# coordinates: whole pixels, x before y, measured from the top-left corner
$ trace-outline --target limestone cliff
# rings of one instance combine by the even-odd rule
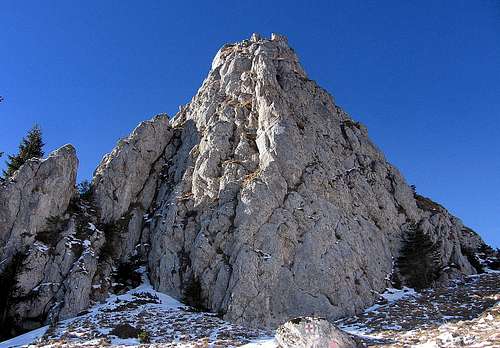
[[[275,34],[268,40],[254,34],[250,40],[223,46],[214,58],[210,72],[191,102],[182,108],[170,124],[165,114],[143,122],[104,159],[96,170],[88,197],[78,197],[74,191],[77,161],[71,146],[64,147],[44,160],[31,160],[0,188],[0,270],[13,285],[2,308],[3,320],[13,317],[18,328],[26,329],[54,319],[72,316],[85,309],[91,302],[103,299],[113,287],[113,280],[122,265],[146,265],[155,288],[190,303],[221,314],[228,320],[259,326],[274,326],[298,315],[319,315],[332,319],[355,313],[372,304],[380,291],[387,287],[404,236],[410,224],[416,224],[435,241],[440,241],[441,282],[476,271],[463,251],[473,252],[483,245],[481,238],[436,203],[413,192],[404,179],[370,140],[365,127],[352,119],[337,105],[329,94],[308,78],[286,38]]]
[[[334,103],[333,98],[306,75],[284,37],[274,34],[270,40],[253,36],[251,40],[225,46],[217,53],[208,76],[193,100],[176,115],[172,125],[179,133],[180,145],[168,161],[167,175],[162,179],[152,212],[153,218],[146,227],[150,232],[149,268],[154,285],[160,290],[180,298],[200,289],[195,300],[208,309],[222,313],[227,319],[259,325],[275,325],[290,317],[307,314],[324,316],[331,319],[356,312],[372,304],[378,292],[386,287],[402,237],[410,223],[416,222],[434,238],[442,241],[442,265],[454,264],[459,273],[471,274],[475,271],[461,252],[460,243],[470,243],[469,233],[458,220],[444,210],[422,206],[397,169],[390,165],[369,138],[365,127],[352,119]]]

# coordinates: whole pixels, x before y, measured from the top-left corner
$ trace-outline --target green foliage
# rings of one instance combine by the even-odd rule
[[[474,251],[468,248],[461,246],[461,250],[462,254],[466,257],[469,262],[474,268],[478,273],[484,273],[484,268],[477,256],[475,255]]]
[[[423,209],[421,210],[432,212],[436,212],[444,210],[444,208],[439,204],[426,197],[420,195],[416,193],[415,192],[415,197],[418,208]]]
[[[151,342],[151,340],[150,336],[148,332],[144,330],[142,330],[138,333],[137,337],[142,344],[146,344]]]
[[[44,155],[43,148],[44,144],[42,140],[42,133],[40,128],[36,124],[28,133],[26,137],[22,140],[19,146],[19,151],[17,155],[8,155],[7,168],[3,173],[4,177],[7,178],[11,177],[22,165],[32,158],[42,158]]]
[[[10,312],[11,307],[16,301],[15,295],[18,289],[17,280],[17,275],[21,269],[26,258],[25,254],[21,252],[17,252],[8,263],[0,274],[0,342],[17,334],[16,322],[17,322],[16,318],[13,318]]]
[[[347,119],[343,121],[343,125],[352,128],[356,128],[361,129],[361,123],[353,120],[351,119]]]
[[[91,200],[92,192],[92,187],[91,183],[87,180],[85,180],[83,181],[77,185],[77,189],[79,193],[81,199],[86,201],[90,201]]]
[[[191,280],[184,284],[183,295],[183,302],[194,308],[197,311],[203,311],[207,310],[204,304],[204,300],[202,292],[201,284],[197,277],[193,277]]]
[[[500,249],[497,248],[496,250],[485,244],[483,244],[483,245],[479,247],[478,252],[479,256],[483,259],[483,262],[484,266],[490,269],[495,270],[500,270]]]
[[[401,277],[405,280],[405,284],[418,290],[421,290],[430,287],[435,280],[439,277],[441,270],[440,260],[441,256],[440,251],[441,242],[434,243],[431,239],[429,235],[425,234],[416,224],[412,224],[408,229],[406,237],[398,259],[396,264],[400,273]]]
[[[57,216],[47,218],[47,228],[42,231],[38,231],[35,236],[35,240],[39,241],[50,247],[55,247],[58,243],[61,232],[67,227],[69,220],[64,220]]]

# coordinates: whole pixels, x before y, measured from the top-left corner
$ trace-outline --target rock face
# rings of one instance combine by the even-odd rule
[[[45,160],[31,160],[0,188],[0,212],[2,219],[0,230],[2,246],[0,278],[9,285],[3,289],[0,303],[2,328],[0,336],[7,336],[51,322],[73,316],[86,309],[92,302],[105,298],[112,287],[116,270],[134,260],[141,260],[148,237],[142,234],[142,224],[145,206],[150,205],[156,191],[157,178],[161,171],[162,157],[171,132],[167,116],[157,116],[152,120],[141,123],[128,138],[121,140],[112,153],[105,157],[96,171],[90,196],[84,199],[76,194],[75,186],[77,161],[73,147],[66,146],[56,151]]]
[[[386,287],[403,236],[409,223],[417,221],[433,238],[443,240],[441,265],[455,264],[458,273],[470,274],[475,272],[460,250],[461,243],[473,243],[459,220],[449,215],[445,210],[419,206],[418,200],[397,169],[390,165],[370,140],[365,127],[352,119],[334,103],[333,98],[306,75],[293,51],[282,36],[275,35],[269,40],[254,35],[252,40],[225,46],[217,53],[208,76],[193,100],[176,115],[172,125],[178,132],[179,145],[168,161],[167,175],[162,179],[153,209],[153,220],[146,226],[151,235],[149,266],[153,283],[159,290],[219,312],[232,321],[274,326],[291,317],[303,315],[320,315],[332,319],[357,312],[373,303],[377,293]]]
[[[159,181],[165,161],[165,150],[171,139],[173,131],[169,127],[169,121],[167,115],[159,115],[148,121],[142,122],[132,133],[128,138],[121,140],[115,149],[109,154],[105,156],[95,172],[92,185],[92,200],[98,211],[101,223],[112,224],[118,221],[123,225],[119,234],[114,241],[115,256],[126,262],[133,256],[139,253],[146,255],[143,246],[148,243],[148,233],[143,234],[143,219],[155,196],[158,189]]]
[[[333,319],[360,311],[374,302],[378,293],[388,286],[403,238],[410,225],[417,224],[432,240],[441,242],[440,267],[447,270],[437,282],[444,283],[453,277],[476,272],[469,259],[471,254],[484,244],[480,237],[436,203],[413,192],[396,168],[390,165],[369,138],[365,127],[348,116],[325,90],[309,79],[283,36],[274,35],[268,40],[254,34],[250,40],[222,47],[214,59],[208,76],[192,101],[181,109],[170,124],[165,114],[143,122],[104,159],[96,170],[91,191],[84,197],[74,196],[77,159],[71,146],[63,147],[44,161],[34,160],[23,166],[15,176],[0,188],[0,274],[5,280],[9,273],[16,286],[8,291],[9,303],[3,303],[4,317],[16,317],[23,328],[75,314],[106,296],[120,270],[145,264],[155,288],[192,304],[219,313],[231,321],[259,326],[277,326],[292,317],[311,315]]]
[[[64,214],[75,192],[75,182],[78,162],[74,148],[69,144],[52,153],[46,160],[33,159],[24,164],[14,175],[0,186],[0,276],[2,287],[0,298],[0,336],[8,335],[10,329],[24,322],[24,328],[30,328],[31,313],[35,317],[40,317],[44,304],[24,295],[41,284],[40,280],[45,277],[48,254],[46,245],[39,242],[45,235],[51,220],[57,219]],[[64,267],[64,260],[58,259],[58,266]]]
[[[325,319],[306,317],[293,319],[280,326],[276,331],[275,338],[280,347],[285,348],[355,348],[361,346],[348,335],[342,331],[338,329],[332,324]]]
[[[52,153],[46,160],[33,159],[28,162],[0,187],[0,247],[2,251],[1,258],[0,271],[16,253],[31,245],[35,239],[35,234],[46,226],[46,221],[49,217],[60,216],[64,213],[74,192],[78,162],[76,156],[75,149],[69,144]]]
[[[105,156],[95,172],[93,180],[93,198],[100,212],[102,222],[116,221],[128,211],[132,204],[149,207],[156,190],[155,184],[157,180],[156,174],[159,170],[155,166],[160,161],[165,149],[171,138],[172,131],[168,126],[169,122],[167,115],[159,115],[149,121],[142,122],[132,133],[128,138],[121,140],[116,148],[109,154]]]

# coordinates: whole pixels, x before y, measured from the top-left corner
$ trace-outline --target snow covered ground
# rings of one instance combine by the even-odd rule
[[[60,322],[56,327],[44,327],[1,343],[0,347],[97,347],[110,345],[120,347],[132,347],[147,343],[156,347],[221,347],[276,348],[273,332],[247,328],[226,322],[213,313],[197,312],[168,296],[153,290],[144,273],[144,281],[142,285],[122,295],[111,296],[105,303],[94,306],[81,316]],[[418,293],[411,289],[388,289],[382,294],[379,302],[358,316],[341,319],[336,324],[342,329],[351,334],[363,345],[373,347],[458,347],[462,346],[481,347],[500,347],[500,272],[489,272],[481,275],[469,277],[448,287],[425,291]]]
[[[121,347],[129,347],[138,346],[142,343],[159,344],[163,347],[235,347],[254,342],[248,348],[266,348],[273,347],[273,333],[269,331],[252,329],[228,323],[212,313],[198,312],[167,295],[155,291],[150,284],[145,274],[143,274],[143,284],[136,288],[122,295],[114,295],[109,297],[105,303],[96,305],[80,316],[59,322],[57,326],[52,328],[46,327],[38,329],[4,342],[0,343],[0,348],[25,346],[34,347],[68,347],[83,346],[87,347],[111,345]]]
[[[42,337],[46,332],[49,326],[45,326],[40,328],[26,333],[22,335],[18,336],[6,341],[0,343],[0,348],[7,347],[14,347],[25,346],[30,344]]]
[[[373,347],[379,346],[390,347],[500,347],[500,272],[490,271],[484,274],[467,277],[461,281],[455,281],[449,287],[426,290],[420,293],[416,293],[410,289],[398,290],[390,289],[382,295],[386,302],[377,304],[369,308],[363,313],[354,317],[341,319],[335,323],[345,331],[360,338],[365,345]]]

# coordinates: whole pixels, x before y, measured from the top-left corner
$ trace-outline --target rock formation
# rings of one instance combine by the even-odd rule
[[[74,315],[108,294],[117,271],[123,265],[146,263],[154,288],[195,305],[219,313],[231,321],[259,326],[275,326],[294,316],[311,315],[333,319],[360,311],[374,302],[378,293],[388,286],[403,238],[410,224],[416,224],[434,240],[441,243],[440,265],[443,270],[439,283],[459,275],[476,273],[464,251],[473,252],[484,244],[480,237],[436,203],[413,192],[402,177],[370,140],[365,127],[348,116],[325,90],[309,79],[283,36],[274,35],[268,40],[254,34],[250,40],[223,46],[214,58],[210,72],[192,101],[181,109],[170,124],[165,114],[142,123],[102,161],[95,173],[89,199],[75,196],[76,157],[71,147],[65,146],[44,160],[32,160],[0,188],[0,272],[12,275],[9,299],[0,309],[22,328]]]
[[[479,238],[463,228],[461,222],[436,205],[424,204],[432,201],[415,195],[399,173],[370,141],[365,127],[352,119],[335,104],[332,97],[307,77],[294,52],[283,37],[275,35],[270,40],[258,38],[223,47],[216,55],[210,72],[196,96],[174,119],[173,127],[179,131],[180,145],[168,162],[167,175],[163,178],[152,210],[153,220],[146,226],[150,233],[149,267],[153,284],[162,291],[180,298],[198,289],[197,302],[208,309],[219,312],[232,321],[275,326],[290,317],[302,315],[321,315],[330,319],[357,312],[373,303],[377,293],[386,287],[407,225],[414,220],[436,239],[442,240],[442,265],[454,264],[459,273],[471,274],[475,271],[461,252],[461,244],[474,245]]]
[[[354,341],[349,335],[342,331],[326,320],[321,318],[303,317],[305,318],[296,318],[289,321],[277,328],[275,337],[279,347],[287,348],[355,348],[364,346]]]

